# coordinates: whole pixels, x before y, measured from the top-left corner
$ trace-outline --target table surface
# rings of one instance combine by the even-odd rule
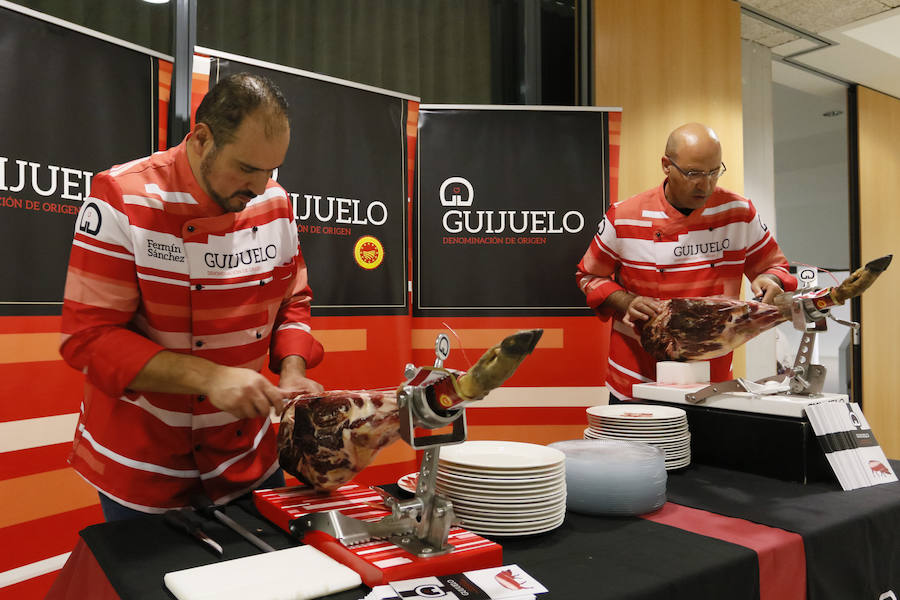
[[[586,597],[615,600],[721,598],[754,600],[759,598],[759,571],[756,553],[750,548],[639,518],[614,518],[583,515],[569,512],[561,528],[534,536],[492,538],[503,546],[504,564],[517,564],[549,589],[540,599]],[[669,502],[777,527],[803,536],[807,568],[807,597],[811,600],[844,600],[848,598],[876,598],[889,589],[900,591],[900,523],[900,482],[844,492],[834,483],[800,484],[699,465],[669,475],[667,489]],[[163,585],[164,573],[215,562],[217,558],[191,538],[164,525],[160,517],[93,525],[82,531],[82,537],[122,600],[169,600],[173,598]],[[227,507],[226,513],[278,549],[297,545],[295,540],[260,517],[249,501]],[[225,560],[258,553],[252,545],[217,521],[209,521],[203,528],[225,548]],[[359,600],[369,588],[361,587],[326,597],[330,600]]]

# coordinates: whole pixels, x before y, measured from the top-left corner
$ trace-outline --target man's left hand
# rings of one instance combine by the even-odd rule
[[[762,296],[760,302],[771,304],[777,294],[783,293],[780,281],[774,275],[768,274],[761,274],[755,278],[751,284],[751,290],[754,298]]]
[[[306,377],[306,364],[304,359],[299,356],[293,355],[287,357],[282,361],[281,368],[279,386],[280,388],[293,391],[297,395],[305,393],[321,393],[325,388],[319,383]]]

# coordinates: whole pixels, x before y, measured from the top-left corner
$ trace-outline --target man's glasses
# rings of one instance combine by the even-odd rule
[[[689,180],[697,180],[705,178],[717,179],[728,170],[727,169],[723,161],[719,167],[708,171],[689,170],[687,172],[677,165],[669,156],[666,157],[669,161],[683,176]]]

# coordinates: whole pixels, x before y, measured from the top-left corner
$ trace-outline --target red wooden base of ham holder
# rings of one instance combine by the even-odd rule
[[[503,565],[502,546],[461,528],[454,527],[449,531],[448,542],[455,547],[450,553],[431,557],[416,556],[385,540],[379,540],[347,546],[328,534],[320,531],[308,531],[301,541],[312,546],[359,573],[364,583],[371,587],[393,581],[425,576],[438,576]],[[320,494],[306,487],[281,488],[254,492],[254,504],[261,514],[275,525],[290,533],[290,521],[311,512],[336,509],[347,516],[374,520],[391,514],[380,502],[381,496],[370,488],[349,483],[328,494]]]

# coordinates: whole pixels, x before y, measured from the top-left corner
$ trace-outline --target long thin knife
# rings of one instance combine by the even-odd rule
[[[276,549],[253,534],[222,512],[218,508],[209,498],[199,495],[192,497],[192,504],[196,510],[205,516],[216,519],[240,535],[249,542],[264,552],[272,552]]]
[[[182,531],[192,536],[220,557],[224,554],[222,546],[206,534],[202,529],[199,523],[194,520],[181,510],[173,509],[167,511],[164,515],[164,521],[175,529]]]

